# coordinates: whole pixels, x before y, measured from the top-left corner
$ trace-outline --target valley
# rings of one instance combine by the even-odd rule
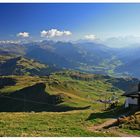
[[[11,55],[15,57],[21,57],[21,56],[27,59],[32,59],[43,64],[49,65],[50,66],[55,68],[53,69],[71,69],[78,70],[84,72],[96,74],[101,74],[113,76],[118,77],[127,77],[129,76],[139,78],[139,74],[136,70],[139,62],[139,57],[137,53],[138,51],[139,53],[139,45],[135,45],[131,47],[127,50],[123,48],[122,49],[118,48],[111,48],[103,44],[96,43],[92,42],[77,43],[69,42],[65,42],[59,41],[57,42],[53,41],[45,40],[40,42],[18,43],[0,43],[0,54],[3,55]],[[129,57],[129,52],[133,52],[132,53],[134,57]],[[133,65],[133,67],[130,66]]]
[[[66,137],[140,137],[140,47],[140,3],[132,2],[107,2],[103,1],[99,2],[76,1],[72,2],[67,1],[57,2],[51,0],[34,2],[27,1],[21,2],[1,2],[0,5],[0,137],[31,137],[35,139],[34,137],[63,137],[67,139]]]
[[[115,127],[113,127],[108,131],[104,128],[98,131],[94,130],[94,127],[105,124],[113,118],[116,118],[129,111],[124,109],[124,102],[125,98],[121,96],[124,92],[127,92],[137,90],[137,85],[139,82],[138,75],[134,75],[134,77],[130,74],[124,71],[116,72],[116,70],[123,66],[125,61],[121,59],[116,50],[107,47],[101,44],[90,43],[78,44],[69,43],[63,42],[44,41],[40,42],[23,44],[7,44],[1,45],[0,52],[0,129],[1,127],[0,136],[131,136],[129,135],[139,136],[139,118],[135,125],[134,131],[131,131],[130,124],[119,124]],[[115,100],[119,101],[116,106],[112,108],[110,103],[105,103],[104,101]]]

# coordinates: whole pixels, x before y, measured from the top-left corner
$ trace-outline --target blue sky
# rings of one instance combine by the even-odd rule
[[[109,37],[126,36],[140,36],[140,4],[111,4],[107,3],[97,4],[93,3],[87,4],[57,4],[0,4],[0,41],[5,39],[9,40],[23,38],[37,39],[44,38],[59,39],[78,40],[76,39],[93,38],[104,39]],[[44,31],[44,33],[41,37],[41,31]]]

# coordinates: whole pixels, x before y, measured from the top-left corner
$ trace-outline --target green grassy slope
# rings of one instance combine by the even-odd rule
[[[8,113],[0,112],[0,126],[1,130],[0,132],[0,136],[118,136],[110,133],[96,132],[92,132],[88,130],[88,127],[91,127],[92,125],[96,125],[105,121],[111,117],[107,118],[106,112],[103,111],[105,105],[96,101],[99,99],[103,99],[112,97],[112,93],[117,93],[116,94],[120,100],[120,105],[124,104],[123,103],[123,98],[120,96],[123,92],[119,83],[124,79],[115,79],[107,76],[95,75],[91,74],[81,73],[77,71],[63,71],[54,73],[49,76],[41,76],[43,77],[35,76],[0,76],[0,94],[6,96],[13,93],[19,97],[26,92],[27,97],[29,93],[29,98],[27,99],[39,102],[45,102],[39,94],[43,94],[43,98],[45,97],[44,94],[49,98],[49,103],[47,100],[46,102],[55,107],[49,108],[51,112],[46,112],[49,106],[45,105],[43,110],[39,103],[33,104],[35,103],[26,104],[26,108],[30,106],[35,107],[40,111],[35,113],[33,108],[28,112],[24,112],[28,110],[21,110],[22,112]],[[54,104],[50,97],[60,97],[61,101]],[[37,88],[35,84],[43,83],[45,88]],[[7,101],[5,105],[1,104],[0,107],[3,108],[10,106]],[[130,83],[131,79],[126,81],[126,85],[122,87],[127,87]],[[60,112],[53,112],[54,108],[58,108]],[[13,109],[19,107],[16,103],[15,106],[12,106]],[[87,106],[91,106],[90,108],[86,109]],[[36,94],[36,97],[33,95]],[[113,115],[113,112],[110,113]],[[16,94],[20,94],[19,96]],[[62,112],[67,111],[69,112]]]
[[[50,80],[48,85],[47,85],[50,92],[51,93],[56,93],[54,94],[62,93],[72,98],[69,99],[65,101],[67,102],[63,102],[63,104],[72,106],[91,105],[95,104],[96,106],[96,100],[100,99],[102,95],[102,99],[104,99],[107,94],[107,96],[108,98],[112,96],[113,90],[114,88],[115,90],[115,91],[118,95],[118,97],[121,93],[121,90],[118,89],[114,87],[109,83],[107,83],[105,78],[100,78],[99,76],[87,74],[79,74],[79,72],[75,72],[67,71],[66,72],[62,72],[56,73],[50,76]],[[100,106],[99,104],[98,106]]]
[[[94,124],[90,121],[86,121],[91,112],[91,110],[87,110],[85,111],[74,111],[58,113],[49,112],[33,113],[35,112],[29,113],[1,113],[0,118],[0,126],[1,130],[0,132],[0,136],[24,136],[22,137],[29,136],[51,136],[49,137],[56,136],[62,137],[66,136],[68,137],[76,136],[74,137],[84,136],[82,137],[89,136],[116,136],[113,134],[106,134],[99,132],[99,133],[87,131],[89,130],[86,128]]]
[[[31,76],[38,75],[47,75],[51,72],[55,71],[55,67],[49,67],[48,65],[42,64],[39,62],[32,60],[34,59],[29,59],[19,56],[4,55],[0,55],[0,75],[33,75]]]
[[[84,107],[91,106],[94,110],[103,109],[104,105],[96,100],[102,99],[103,100],[111,98],[114,94],[120,99],[120,105],[123,101],[123,97],[122,99],[121,95],[124,89],[122,88],[126,87],[127,90],[127,86],[131,84],[131,78],[130,80],[120,79],[115,79],[107,76],[95,75],[91,74],[81,73],[77,71],[62,71],[60,72],[54,73],[49,76],[44,76],[40,77],[38,76],[31,77],[33,76],[1,76],[1,84],[3,83],[2,78],[2,77],[6,79],[8,78],[12,78],[16,83],[12,85],[6,85],[8,86],[1,85],[1,94],[4,95],[15,93],[17,94],[17,91],[22,94],[23,93],[29,88],[29,93],[32,92],[32,87],[29,86],[37,86],[34,84],[40,83],[44,83],[46,87],[40,91],[49,95],[59,96],[62,102],[56,105],[59,106],[75,107],[79,108],[80,107]],[[123,86],[124,87],[121,87],[120,82],[122,82]],[[133,84],[137,83],[135,82],[137,81],[132,81]],[[123,81],[126,81],[126,85],[124,84],[125,82]]]

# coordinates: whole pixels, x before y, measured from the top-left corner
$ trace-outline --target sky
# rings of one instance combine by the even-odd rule
[[[132,38],[136,37],[139,38],[140,36],[140,4],[126,4],[96,3],[91,3],[87,4],[83,3],[76,4],[68,3],[50,3],[40,4],[36,3],[30,4],[23,4],[25,3],[16,4],[12,3],[12,4],[6,3],[8,4],[4,4],[0,3],[0,40],[26,39],[38,39],[75,40],[81,39],[96,40],[104,40],[108,38],[119,37],[125,38],[126,36]]]

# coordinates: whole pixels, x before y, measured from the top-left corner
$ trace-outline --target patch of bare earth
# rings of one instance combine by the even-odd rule
[[[138,137],[135,135],[129,134],[125,132],[121,132],[118,127],[113,127],[115,126],[111,127],[107,127],[110,126],[116,123],[117,121],[117,119],[113,118],[115,119],[110,119],[101,124],[92,126],[88,128],[89,131],[98,132],[96,133],[100,132],[105,133],[112,134],[119,137]]]

